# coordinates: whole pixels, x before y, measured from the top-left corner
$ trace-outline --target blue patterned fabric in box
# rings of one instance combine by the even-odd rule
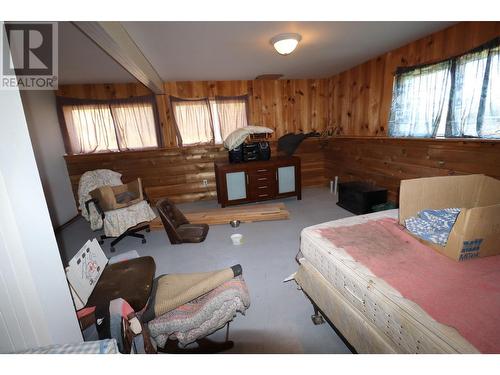
[[[420,238],[442,246],[445,246],[452,228],[460,212],[460,208],[445,208],[447,209],[435,210],[423,210],[418,212],[417,217],[412,217],[405,220],[405,226],[409,231]]]

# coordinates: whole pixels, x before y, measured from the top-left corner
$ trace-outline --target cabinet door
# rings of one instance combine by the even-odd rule
[[[234,172],[226,173],[227,199],[229,201],[243,200],[247,198],[246,179],[246,174],[243,170],[239,172]]]
[[[291,193],[296,191],[295,180],[296,182],[295,173],[295,166],[285,166],[277,168],[278,186],[278,194],[282,194]]]

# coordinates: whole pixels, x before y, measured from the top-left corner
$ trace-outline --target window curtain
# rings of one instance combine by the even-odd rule
[[[93,100],[57,97],[58,113],[67,153],[76,154],[133,150],[155,148],[161,145],[161,138],[155,98],[154,96],[146,96],[127,99],[105,100]]]
[[[214,136],[212,116],[208,99],[197,99],[193,100],[177,98],[171,96],[170,100],[178,137],[179,145],[189,145],[205,143],[213,143]]]
[[[102,104],[77,104],[75,103],[62,106],[63,114],[66,126],[67,141],[68,151],[73,154],[80,154],[100,152],[118,151],[119,150],[112,117],[108,105]]]
[[[454,60],[451,68],[452,84],[448,119],[447,117],[445,137],[467,137],[500,138],[500,39],[497,39],[478,49]]]
[[[438,136],[454,137],[500,138],[500,36],[464,54],[439,63],[412,67],[399,68],[396,73],[389,125],[389,135],[396,137],[432,137]]]
[[[235,129],[244,127],[248,125],[248,94],[243,96],[231,97],[215,97],[215,112],[217,113],[221,137],[221,142]]]
[[[159,137],[156,117],[154,107],[150,102],[142,100],[134,100],[123,103],[111,103],[110,106],[111,113],[116,127],[116,134],[121,150],[134,150],[152,148],[156,148],[159,146],[158,141]]]
[[[447,61],[441,63],[414,68],[399,68],[396,74],[389,124],[389,136],[396,137],[420,137],[427,138],[436,136],[443,115],[443,111],[448,102],[450,90],[450,68],[451,62]]]

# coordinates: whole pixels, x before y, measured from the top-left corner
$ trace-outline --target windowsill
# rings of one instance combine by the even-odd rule
[[[184,149],[209,148],[215,148],[219,149],[225,147],[221,144],[213,144],[209,143],[207,144],[187,145],[181,146],[163,147],[143,149],[139,150],[115,151],[110,151],[93,153],[79,154],[65,154],[63,158],[69,159],[73,159],[88,157],[92,157],[99,158],[100,156],[119,155],[128,155],[146,153],[166,152],[171,151],[176,151]]]
[[[500,144],[500,139],[459,138],[421,138],[399,137],[377,136],[349,136],[344,136],[314,137],[304,139],[304,142],[311,142],[325,140],[333,140],[337,139],[342,140],[372,140],[421,142],[458,143],[456,142],[468,143]],[[128,155],[144,153],[150,153],[175,151],[184,150],[193,150],[199,148],[223,149],[224,148],[223,144],[216,144],[208,143],[206,144],[185,145],[181,147],[177,146],[157,148],[152,148],[141,150],[118,151],[112,152],[104,152],[85,154],[67,154],[63,156],[67,159],[73,159],[88,157],[96,157],[110,155]],[[275,138],[267,140],[272,143],[278,142]]]
[[[109,155],[122,154],[135,153],[146,152],[162,150],[164,148],[156,147],[150,147],[148,148],[133,150],[119,151],[121,150],[111,151],[102,151],[90,153],[74,154],[69,154],[67,153],[63,155],[66,157],[75,157],[79,156],[96,155]]]
[[[400,137],[378,136],[341,136],[331,136],[327,139],[350,139],[383,140],[391,140],[406,141],[429,142],[460,142],[495,143],[500,143],[500,139],[473,138],[428,138],[406,137]]]

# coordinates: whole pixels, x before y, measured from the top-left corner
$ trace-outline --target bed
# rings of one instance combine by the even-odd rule
[[[397,221],[398,210],[390,210],[371,214],[346,218],[321,224],[306,228],[301,232],[301,245],[298,257],[299,268],[294,277],[296,282],[313,303],[355,349],[359,353],[477,353],[481,351],[454,328],[436,320],[415,302],[405,297],[381,277],[376,276],[371,270],[360,261],[353,258],[349,252],[322,234],[326,229],[348,227],[374,221],[387,220]],[[498,352],[495,347],[489,346],[487,352]],[[439,253],[434,256],[442,257]]]

